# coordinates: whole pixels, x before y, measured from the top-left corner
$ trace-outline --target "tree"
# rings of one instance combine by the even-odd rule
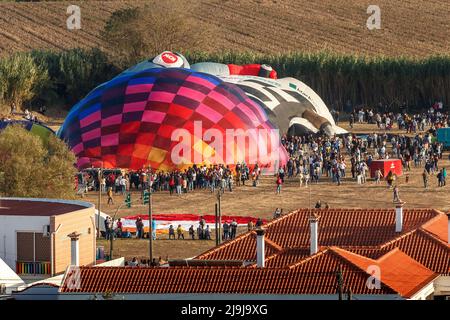
[[[212,27],[194,20],[191,14],[186,13],[179,1],[152,1],[145,6],[121,9],[114,12],[106,23],[102,36],[106,44],[110,60],[117,66],[121,68],[127,68],[143,59],[148,58],[167,50],[182,52],[189,51],[210,51],[215,37],[211,37]]]
[[[27,53],[18,53],[7,57],[0,59],[0,88],[2,88],[0,91],[0,99],[3,103],[10,104],[14,103],[19,107],[21,107],[23,103],[31,100],[37,96],[41,92],[42,88],[46,87],[49,80],[47,70],[41,66],[36,64],[31,54]]]
[[[74,166],[75,160],[75,155],[67,148],[66,144],[55,136],[51,136],[45,141],[41,138],[26,130],[21,125],[11,125],[0,132],[0,194],[7,196],[53,198],[74,198],[74,178],[76,171]]]

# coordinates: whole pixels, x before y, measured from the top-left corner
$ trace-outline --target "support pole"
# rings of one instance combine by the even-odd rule
[[[99,168],[98,177],[98,183],[99,189],[98,200],[98,204],[97,211],[98,209],[97,226],[97,231],[98,229],[97,235],[97,239],[100,239],[100,233],[101,235],[100,228],[100,221],[101,203],[101,187],[102,171],[103,163],[100,169]],[[105,232],[108,232],[108,230],[105,230]]]
[[[150,184],[150,181],[149,183],[149,201],[148,206],[149,226],[149,253],[150,263],[153,263],[153,241],[152,218],[152,192]]]
[[[220,244],[219,239],[219,231],[218,227],[219,223],[218,209],[218,205],[216,202],[215,207],[215,232],[216,246],[218,246]]]
[[[222,234],[221,227],[222,229],[221,214],[221,198],[220,189],[218,192],[218,207],[219,225],[219,230],[218,243],[221,244],[222,240]]]

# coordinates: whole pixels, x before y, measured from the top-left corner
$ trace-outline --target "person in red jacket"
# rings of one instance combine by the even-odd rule
[[[282,194],[281,193],[282,180],[279,174],[277,177],[276,183],[277,185],[276,193],[278,194]]]

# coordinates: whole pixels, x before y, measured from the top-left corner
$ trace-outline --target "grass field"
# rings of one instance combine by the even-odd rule
[[[186,14],[193,16],[198,23],[213,27],[215,43],[206,43],[205,48],[211,51],[252,51],[262,53],[273,53],[291,51],[302,51],[313,52],[326,50],[337,53],[376,56],[380,55],[393,56],[403,55],[421,57],[437,54],[448,54],[450,50],[450,7],[446,1],[436,0],[396,0],[392,1],[380,0],[375,3],[381,8],[381,29],[371,31],[366,28],[366,21],[369,16],[366,12],[367,8],[372,2],[365,0],[322,0],[318,1],[296,0],[181,0],[176,2],[177,6],[181,6]],[[111,13],[120,8],[128,6],[140,6],[151,1],[128,0],[124,1],[72,1],[18,3],[5,1],[0,3],[0,55],[18,51],[26,51],[39,48],[58,50],[79,47],[103,47],[103,43],[99,35]],[[81,30],[67,30],[66,23],[67,15],[66,10],[69,4],[78,4],[81,9]]]
[[[313,206],[317,200],[328,203],[331,208],[392,208],[392,191],[384,184],[376,185],[371,180],[363,185],[358,185],[350,178],[345,178],[344,183],[340,186],[333,184],[325,177],[317,184],[312,184],[310,189],[305,187],[300,188],[297,179],[287,180],[283,187],[281,196],[275,194],[275,179],[271,177],[263,177],[261,184],[255,188],[250,186],[238,187],[231,193],[225,193],[222,199],[222,211],[224,215],[239,215],[261,217],[270,220],[276,207],[282,207],[285,213],[295,209]],[[434,176],[430,178],[430,187],[424,191],[421,175],[423,168],[413,168],[409,173],[409,182],[405,183],[405,174],[396,182],[399,186],[401,199],[406,202],[405,208],[434,208],[445,212],[450,210],[450,185],[441,188],[437,188],[437,180]],[[215,196],[208,191],[197,191],[180,196],[171,196],[166,192],[153,194],[153,209],[155,214],[162,213],[179,213],[214,214]],[[215,241],[184,240],[166,240],[167,235],[163,235],[162,239],[155,242],[155,255],[172,258],[186,258],[194,256],[214,246]],[[145,258],[148,254],[148,241],[131,239],[133,240],[114,240],[114,255],[130,257],[137,256]],[[120,210],[118,216],[123,216],[139,214],[147,214],[147,206],[139,205],[134,207]],[[116,205],[107,206],[106,201],[102,204],[102,211],[113,215],[118,203],[123,201],[122,196],[115,196]],[[365,132],[376,131],[376,125],[360,125],[356,124],[353,132]],[[449,152],[445,152],[441,165],[450,169]],[[97,194],[91,193],[85,199],[97,205]],[[107,251],[110,244],[101,241]],[[133,197],[138,198],[141,194],[134,192]],[[351,177],[348,167],[347,177]],[[311,190],[311,203],[309,196]]]

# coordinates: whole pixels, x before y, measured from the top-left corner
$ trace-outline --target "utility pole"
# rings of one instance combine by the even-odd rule
[[[97,235],[97,239],[101,238],[100,237],[100,221],[101,203],[101,188],[102,172],[103,162],[100,168],[99,167],[98,176],[98,185],[99,189],[98,200],[98,204],[97,211],[98,209],[97,224],[97,228],[98,230]],[[105,230],[105,232],[108,232],[108,230]]]
[[[340,264],[336,273],[337,288],[338,294],[338,298],[340,301],[343,300],[343,279],[342,268]]]
[[[219,245],[222,241],[222,234],[221,229],[222,225],[221,220],[221,194],[219,189],[218,194],[218,215],[219,219],[218,238],[218,243]]]
[[[150,179],[149,180],[149,197],[148,206],[149,226],[149,253],[150,263],[153,263],[153,240],[152,219],[152,192],[151,188]]]
[[[215,203],[215,233],[216,245],[217,247],[220,243],[219,242],[219,231],[218,227],[219,223],[218,210],[218,205],[219,204]]]

